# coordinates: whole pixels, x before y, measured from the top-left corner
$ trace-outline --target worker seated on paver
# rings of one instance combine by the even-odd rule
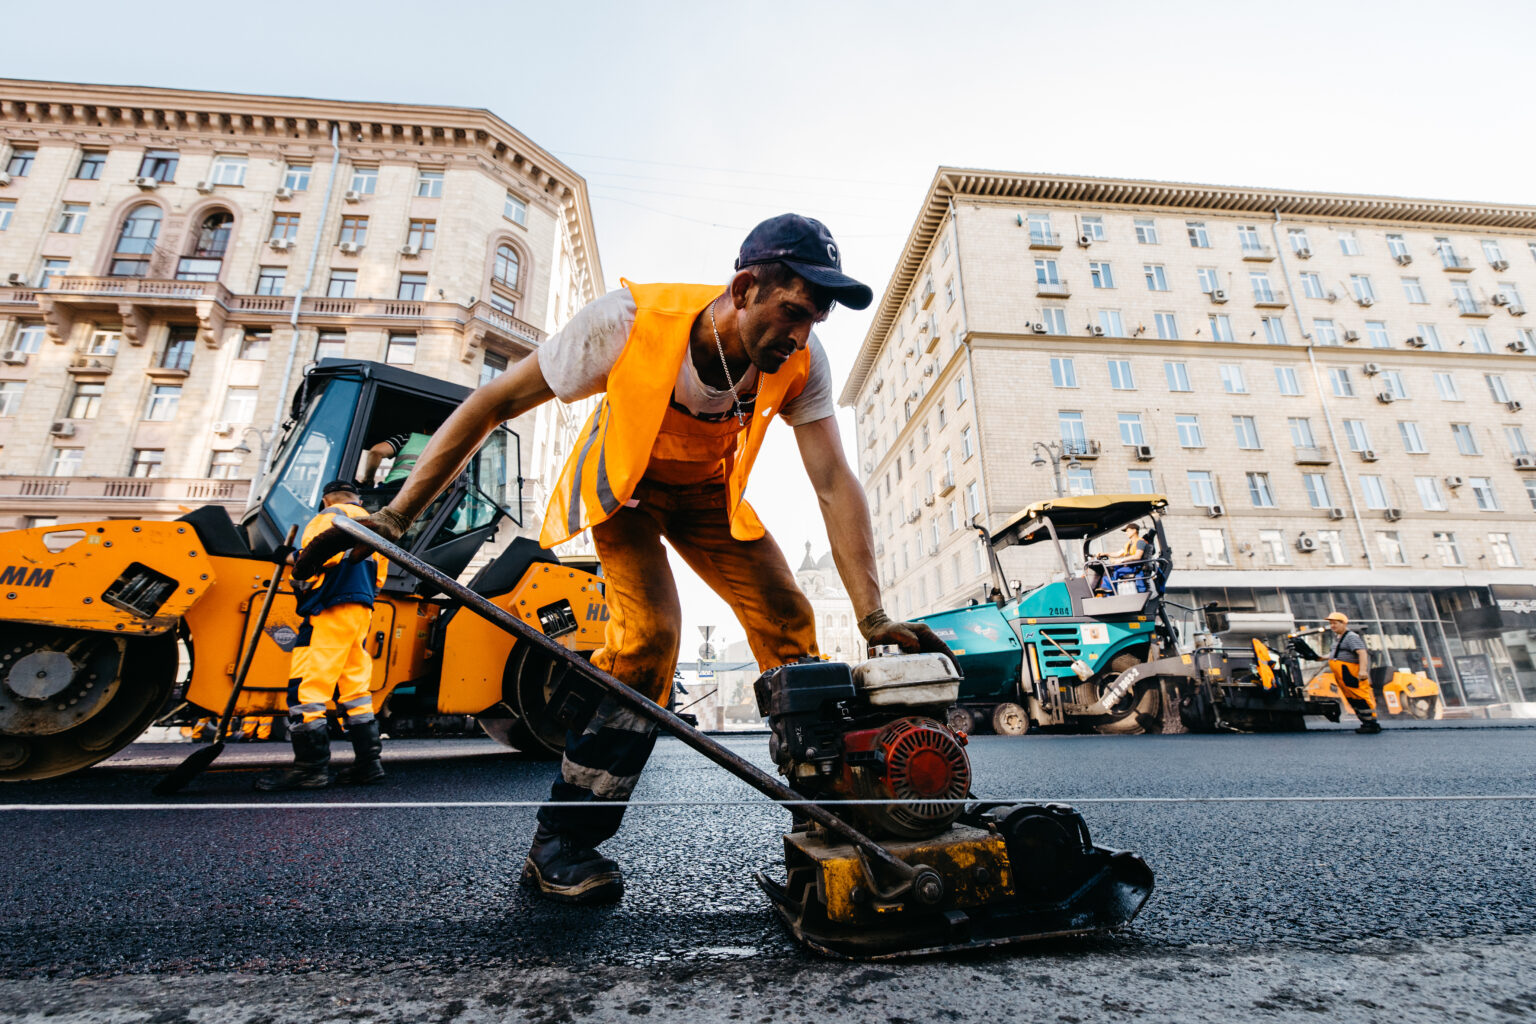
[[[357,481],[365,488],[405,481],[416,461],[430,439],[430,434],[402,430],[363,450],[357,474]],[[376,480],[379,468],[385,459],[393,460],[383,479]]]
[[[1137,579],[1137,591],[1145,591],[1146,587],[1143,576],[1146,571],[1150,543],[1142,537],[1140,527],[1133,523],[1125,525],[1126,541],[1121,550],[1113,555],[1105,555],[1089,562],[1085,568],[1085,573],[1090,579],[1094,593],[1114,594],[1114,582],[1121,579]]]
[[[366,648],[373,604],[387,573],[387,562],[373,554],[358,562],[342,551],[318,564],[305,565],[302,576],[296,564],[295,581],[318,580],[302,590],[296,609],[304,618],[292,655],[288,693],[290,734],[295,760],[289,769],[257,779],[256,788],[263,791],[323,788],[331,783],[327,706],[333,699],[347,722],[347,734],[355,751],[355,761],[336,781],[372,784],[384,779],[379,724],[373,712],[371,692],[372,660]],[[352,481],[336,480],[326,484],[322,493],[323,510],[306,525],[301,542],[306,546],[329,528],[334,514],[363,520],[367,515]]]
[[[1329,667],[1340,690],[1359,718],[1360,724],[1356,731],[1362,734],[1372,734],[1382,732],[1376,713],[1376,702],[1369,674],[1369,655],[1361,634],[1348,628],[1348,616],[1340,612],[1333,612],[1326,618],[1336,639],[1329,660]]]
[[[727,285],[631,284],[586,306],[537,351],[470,395],[437,431],[397,496],[364,524],[392,540],[401,536],[497,425],[556,397],[569,403],[602,393],[550,499],[540,538],[550,548],[589,528],[603,566],[610,614],[603,645],[591,662],[666,707],[681,636],[682,614],[663,539],[728,603],[745,629],[755,659],[764,670],[817,654],[814,614],[782,553],[742,495],[772,419],[789,422],[824,519],[834,557],[868,644],[941,652],[949,650],[926,624],[895,622],[882,610],[870,520],[862,487],[847,464],[836,421],[830,367],[813,330],[836,302],[861,310],[873,299],[871,289],[843,274],[836,244],[820,222],[788,213],[763,222],[747,236]],[[526,859],[523,882],[548,898],[587,903],[618,899],[624,889],[620,867],[595,848],[618,831],[624,808],[656,741],[653,724],[605,697],[585,729],[568,733],[563,763]],[[339,530],[313,544],[317,558],[352,545]]]

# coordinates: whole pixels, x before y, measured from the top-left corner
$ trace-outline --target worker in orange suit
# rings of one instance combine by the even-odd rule
[[[387,564],[375,555],[356,561],[341,552],[316,565],[307,566],[305,575],[295,572],[295,579],[313,581],[302,590],[296,609],[304,618],[292,655],[289,685],[289,726],[295,761],[287,770],[258,778],[256,788],[264,791],[323,788],[331,784],[327,706],[333,701],[347,721],[347,734],[354,748],[355,762],[335,780],[369,785],[383,780],[380,731],[371,700],[372,659],[366,648],[374,600],[387,574]],[[334,480],[322,489],[323,510],[306,525],[300,544],[306,546],[329,528],[335,514],[361,520],[367,516],[352,480]]]
[[[387,537],[397,538],[448,484],[496,426],[555,397],[567,402],[603,395],[579,436],[546,509],[540,543],[551,548],[589,529],[603,566],[610,617],[594,664],[666,707],[681,639],[682,611],[662,540],[731,605],[763,670],[817,654],[814,615],[782,552],[742,495],[771,421],[779,417],[790,425],[825,523],[833,556],[869,645],[894,644],[907,651],[949,651],[926,624],[896,622],[882,609],[870,518],[862,487],[847,463],[835,415],[831,368],[813,329],[837,302],[861,310],[872,302],[872,290],[842,272],[838,247],[824,224],[788,213],[758,224],[745,239],[726,285],[629,283],[588,305],[531,355],[470,395],[433,436],[396,498],[363,524]],[[618,900],[624,890],[620,867],[595,847],[614,834],[655,741],[654,725],[606,698],[583,729],[568,732],[563,762],[525,862],[522,882],[546,899],[584,903]],[[354,545],[340,530],[316,540],[314,558]]]
[[[1326,618],[1335,637],[1335,643],[1329,658],[1329,665],[1341,692],[1358,716],[1360,724],[1356,731],[1362,734],[1373,734],[1382,732],[1376,713],[1376,703],[1369,677],[1369,653],[1359,633],[1348,628],[1348,616],[1340,612],[1333,612]]]

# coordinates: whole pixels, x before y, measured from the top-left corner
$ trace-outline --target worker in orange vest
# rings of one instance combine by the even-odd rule
[[[682,614],[663,539],[733,608],[762,670],[817,654],[813,612],[781,551],[742,496],[771,420],[789,422],[822,512],[834,558],[869,645],[894,644],[907,651],[948,651],[929,626],[892,620],[882,608],[870,518],[862,488],[846,461],[834,409],[830,367],[813,330],[837,302],[861,310],[872,302],[872,290],[843,273],[837,246],[825,225],[791,213],[762,222],[746,237],[727,285],[629,284],[586,306],[536,352],[473,393],[436,432],[394,501],[363,523],[391,540],[403,534],[496,426],[556,397],[568,403],[603,394],[566,463],[543,522],[541,544],[551,548],[589,528],[604,569],[610,618],[594,663],[665,707],[681,640]],[[584,904],[616,900],[624,891],[620,867],[595,848],[614,833],[655,741],[654,725],[605,699],[583,731],[571,731],[549,806],[543,807],[522,882],[548,898]],[[305,548],[318,558],[351,545],[337,530]]]
[[[1333,612],[1326,619],[1336,638],[1329,659],[1329,667],[1342,694],[1357,714],[1360,724],[1356,731],[1362,734],[1373,734],[1382,732],[1376,713],[1376,703],[1368,672],[1369,656],[1366,646],[1359,633],[1348,628],[1348,616],[1340,612]]]

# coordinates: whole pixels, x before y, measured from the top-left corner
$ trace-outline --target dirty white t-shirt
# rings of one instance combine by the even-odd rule
[[[629,290],[620,288],[592,302],[576,313],[566,327],[545,341],[537,351],[540,369],[556,397],[570,403],[607,390],[607,378],[626,342],[637,315],[635,299]],[[814,332],[809,338],[810,366],[805,388],[779,411],[782,418],[793,427],[835,415],[829,362]],[[704,421],[722,421],[732,414],[732,397],[728,390],[712,388],[701,380],[691,358],[684,357],[673,392],[672,405]],[[736,386],[748,414],[752,413],[759,373],[753,366]]]

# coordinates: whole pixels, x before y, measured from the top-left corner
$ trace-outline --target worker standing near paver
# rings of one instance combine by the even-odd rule
[[[354,749],[355,761],[335,781],[370,785],[383,780],[380,728],[372,707],[371,685],[373,666],[365,644],[372,617],[373,602],[387,574],[387,563],[373,554],[358,562],[339,552],[325,559],[303,559],[306,546],[330,528],[332,516],[367,517],[353,481],[333,480],[322,491],[322,510],[305,526],[294,575],[297,582],[321,578],[301,592],[296,610],[305,617],[292,653],[289,684],[289,727],[295,762],[286,770],[258,778],[255,788],[265,791],[324,788],[332,782],[328,767],[331,758],[326,706],[333,700],[347,721],[347,733]]]
[[[1359,717],[1360,724],[1356,731],[1362,734],[1374,734],[1382,731],[1376,715],[1376,703],[1369,676],[1369,655],[1365,644],[1359,633],[1348,628],[1348,616],[1340,612],[1333,612],[1326,618],[1336,639],[1329,657],[1329,665],[1340,691]]]
[[[391,540],[397,538],[459,471],[495,427],[555,397],[568,402],[603,393],[564,468],[543,523],[540,543],[551,548],[590,528],[604,571],[610,619],[593,663],[665,707],[681,640],[681,607],[662,538],[732,607],[763,671],[816,653],[814,616],[783,555],[742,495],[772,418],[789,422],[826,525],[832,553],[868,644],[948,652],[926,624],[893,622],[881,607],[870,520],[862,488],[847,463],[834,414],[830,368],[812,329],[837,302],[861,310],[872,301],[871,289],[842,273],[838,248],[824,224],[789,213],[759,224],[744,241],[728,285],[630,284],[588,305],[533,355],[473,393],[433,436],[397,497],[363,523]],[[623,895],[621,868],[595,848],[618,831],[624,808],[655,743],[655,727],[606,698],[581,733],[570,733],[551,805],[541,809],[522,881],[550,899],[584,903],[611,901]],[[321,559],[352,544],[339,530],[316,541],[308,558]]]

